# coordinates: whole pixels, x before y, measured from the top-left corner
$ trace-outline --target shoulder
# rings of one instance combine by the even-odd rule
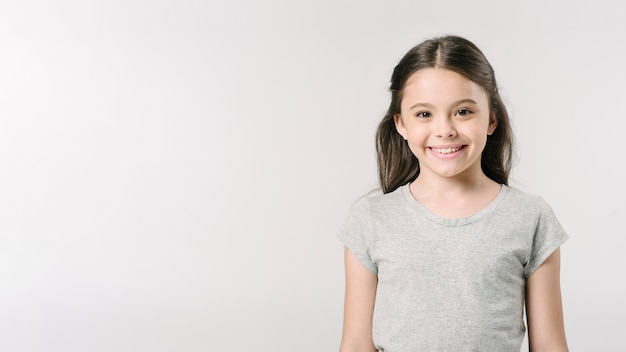
[[[377,188],[366,193],[353,202],[352,206],[352,210],[355,211],[379,212],[393,209],[404,205],[405,189],[408,186],[402,186],[392,192],[387,193],[383,193],[381,189]]]
[[[561,228],[555,213],[552,208],[543,197],[523,191],[513,187],[507,187],[507,193],[505,199],[503,208],[505,216],[508,220],[517,219],[516,221],[539,228],[547,227],[557,229]],[[561,230],[556,231],[560,232]]]
[[[537,212],[542,212],[550,209],[550,208],[546,201],[541,196],[533,194],[527,192],[511,186],[502,186],[506,188],[506,203],[513,206],[518,209],[522,209],[531,210]]]

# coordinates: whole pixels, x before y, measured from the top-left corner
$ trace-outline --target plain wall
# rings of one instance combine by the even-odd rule
[[[624,265],[626,197],[623,172],[626,84],[623,6],[613,1],[315,1],[2,1],[0,12],[0,351],[334,351],[340,342],[343,296],[343,251],[335,235],[354,199],[377,185],[373,134],[389,103],[388,84],[393,67],[410,47],[432,36],[457,33],[475,42],[486,54],[494,68],[516,132],[517,155],[512,184],[547,199],[571,238],[562,248],[562,286],[568,342],[572,351],[616,351],[623,347],[623,328],[626,324]]]

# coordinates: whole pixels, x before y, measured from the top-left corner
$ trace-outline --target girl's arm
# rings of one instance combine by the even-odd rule
[[[346,247],[345,252],[345,270],[346,282],[344,311],[343,334],[340,348],[340,352],[348,352],[377,351],[373,343],[372,336],[372,322],[377,283],[377,277],[362,266],[351,252]]]
[[[546,351],[555,352],[568,351],[565,335],[562,306],[560,284],[560,250],[556,249],[526,281],[526,308],[528,328],[529,347],[531,352],[539,352]]]

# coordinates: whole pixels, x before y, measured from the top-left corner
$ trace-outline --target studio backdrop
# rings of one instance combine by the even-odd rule
[[[341,336],[343,297],[343,247],[335,236],[353,201],[377,186],[374,132],[389,103],[388,85],[393,67],[410,47],[432,36],[459,34],[477,43],[492,63],[513,124],[517,147],[511,185],[548,200],[571,239],[562,246],[562,286],[567,337],[571,351],[620,351],[626,320],[624,267],[626,192],[623,176],[626,86],[623,8],[614,1],[573,2],[569,1],[229,1],[65,0],[57,1],[5,1],[0,4],[0,282],[0,351],[337,351]]]

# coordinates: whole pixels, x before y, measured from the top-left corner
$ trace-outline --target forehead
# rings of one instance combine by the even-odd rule
[[[413,73],[407,80],[403,89],[402,106],[418,103],[427,103],[433,105],[447,105],[452,102],[458,101],[464,99],[470,99],[474,100],[480,104],[484,103],[487,104],[488,97],[484,89],[464,76],[448,69],[436,68],[426,68]]]

